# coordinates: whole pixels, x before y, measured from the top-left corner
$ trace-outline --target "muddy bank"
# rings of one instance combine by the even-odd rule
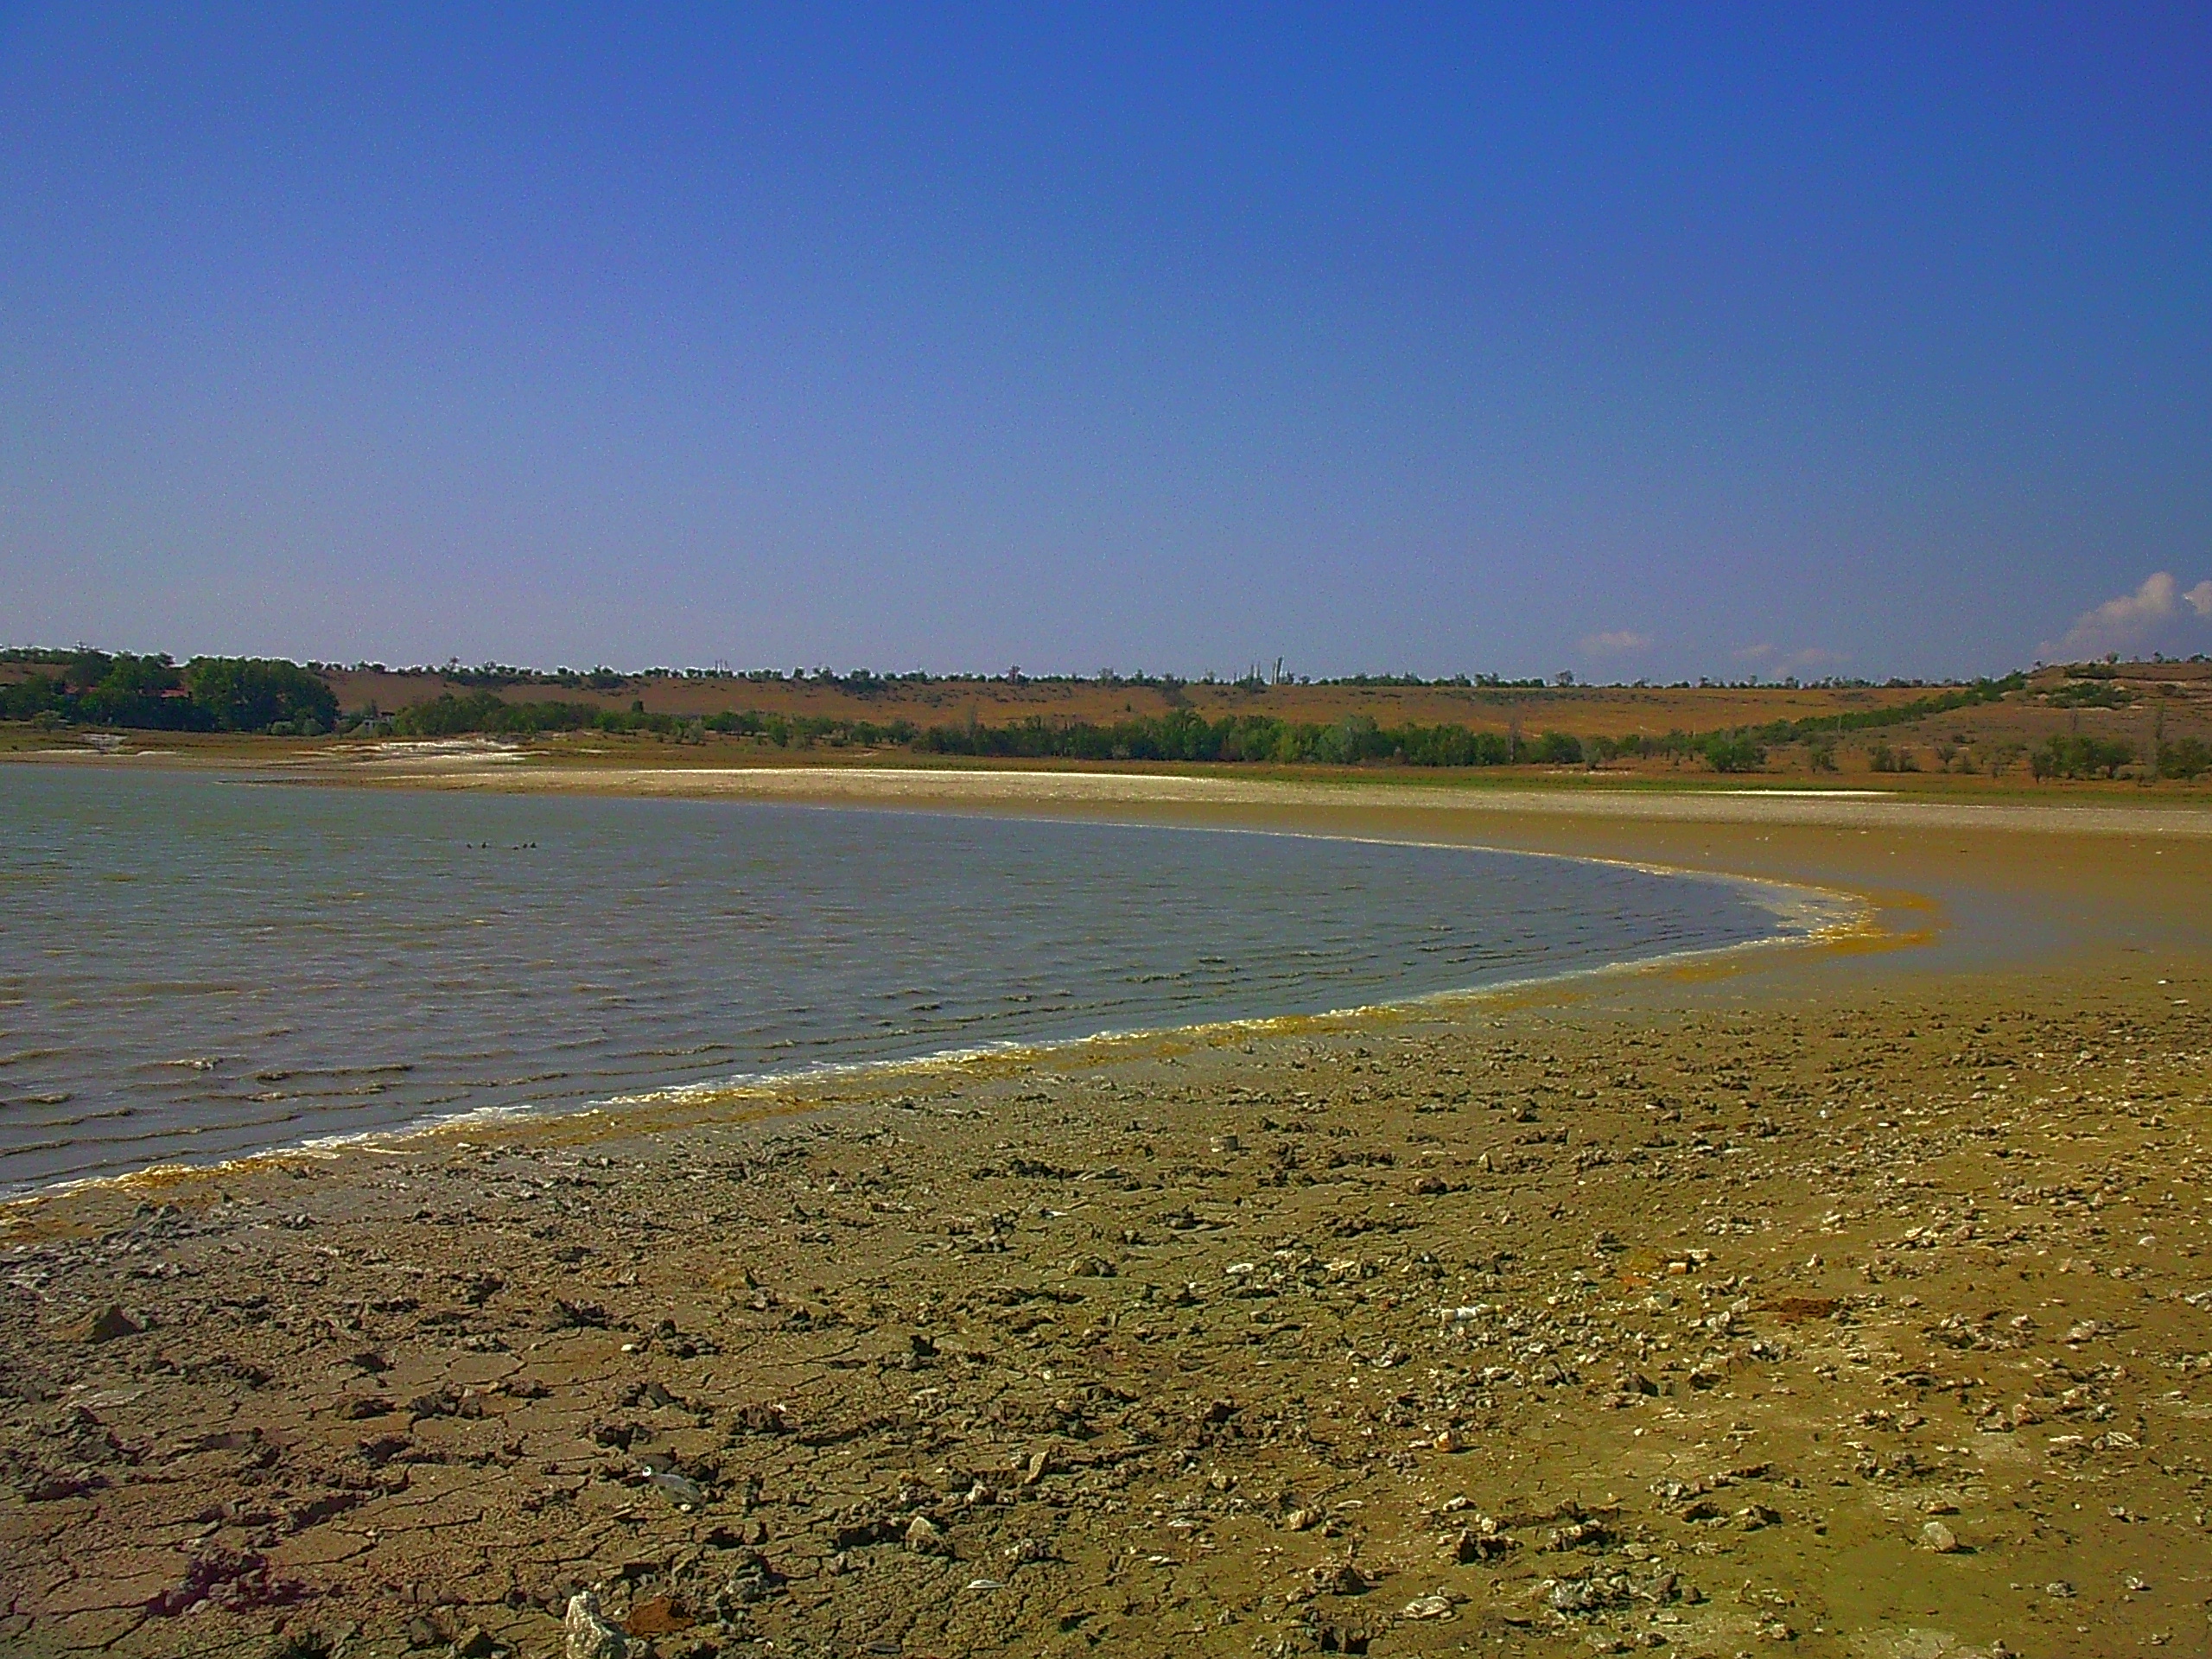
[[[2212,975],[2118,951],[2056,971],[1777,988],[1742,1005],[1667,985],[1211,1043],[1150,1043],[724,1104],[681,1132],[612,1138],[576,1122],[498,1145],[446,1140],[80,1195],[13,1210],[3,1265],[6,1642],[16,1651],[560,1654],[570,1598],[589,1587],[632,1653],[1262,1652],[2074,1653],[2206,1649],[2212,1323],[2199,1251]]]

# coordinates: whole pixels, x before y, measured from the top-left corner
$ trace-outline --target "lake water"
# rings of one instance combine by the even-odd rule
[[[763,804],[298,787],[147,770],[0,766],[0,1190],[406,1125],[481,1109],[559,1109],[669,1087],[1005,1043],[1339,1008],[1753,940],[1796,927],[1744,885],[1555,859],[1233,832]]]

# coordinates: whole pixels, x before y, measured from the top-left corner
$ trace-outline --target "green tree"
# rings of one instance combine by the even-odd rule
[[[318,675],[283,659],[204,658],[193,659],[185,671],[193,702],[209,725],[222,731],[262,732],[280,721],[297,725],[310,719],[323,728],[334,723],[338,711],[335,694]]]
[[[1716,772],[1739,773],[1758,771],[1765,765],[1766,751],[1748,735],[1716,734],[1705,740],[1700,750],[1706,761]]]

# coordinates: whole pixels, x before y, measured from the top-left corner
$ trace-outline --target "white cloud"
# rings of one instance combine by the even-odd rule
[[[2094,656],[2136,645],[2161,626],[2181,618],[2183,603],[2200,617],[2212,618],[2212,580],[2204,581],[2183,593],[2171,573],[2160,571],[2149,576],[2133,591],[2108,600],[2077,617],[2068,632],[2047,653],[2060,658]]]
[[[1628,630],[1618,630],[1584,635],[1580,643],[1584,652],[1594,656],[1624,655],[1649,649],[1653,639],[1648,634]]]

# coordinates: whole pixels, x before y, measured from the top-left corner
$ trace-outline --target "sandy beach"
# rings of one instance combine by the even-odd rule
[[[1885,799],[1158,784],[972,782],[1009,773],[591,774],[448,765],[409,768],[409,786],[771,791],[824,804],[1097,815],[1511,846],[1802,881],[1859,896],[1872,926],[1857,938],[1393,1011],[1151,1036],[715,1095],[86,1187],[5,1211],[4,1643],[22,1653],[404,1654],[1560,1653],[2038,1655],[2209,1650],[2212,1308],[2201,1262],[2202,1144],[2212,1098],[2212,836],[2194,809],[1985,807]]]

